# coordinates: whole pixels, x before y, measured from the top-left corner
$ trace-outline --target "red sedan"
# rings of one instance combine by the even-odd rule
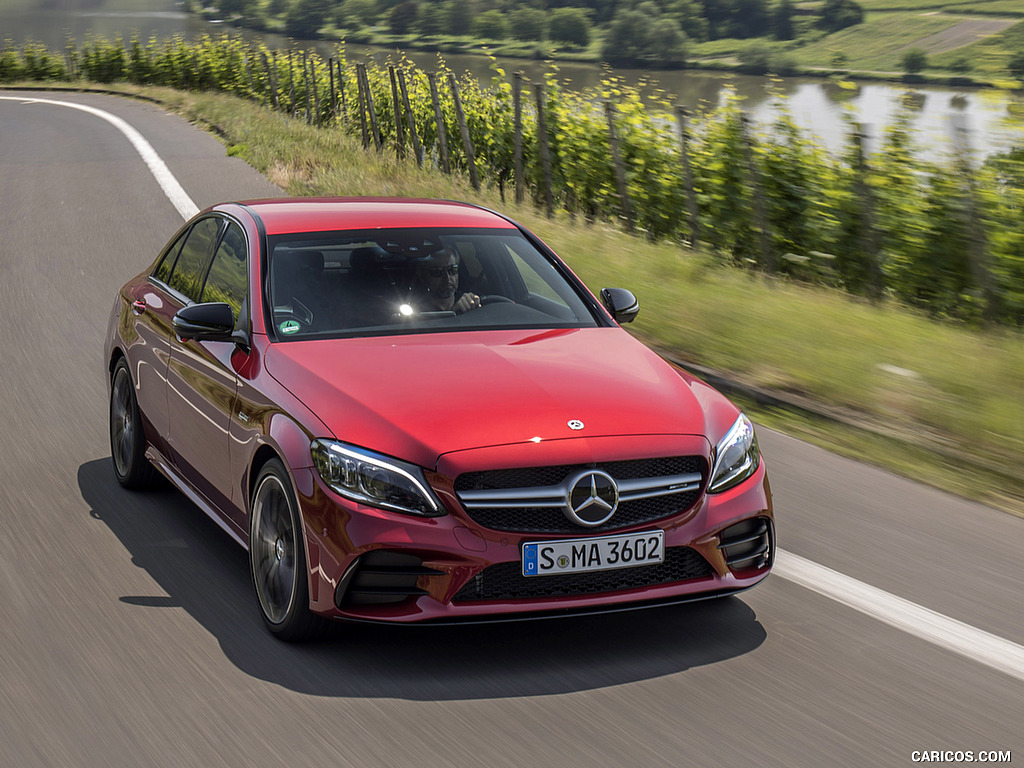
[[[626,289],[604,289],[598,300],[536,236],[498,213],[459,202],[386,199],[306,199],[226,203],[201,212],[175,235],[150,267],[122,287],[113,306],[104,351],[110,386],[110,435],[114,473],[124,487],[140,490],[162,473],[248,551],[257,601],[268,630],[286,641],[309,637],[331,618],[393,622],[481,621],[624,609],[726,595],[754,586],[769,574],[775,550],[770,488],[751,422],[720,393],[660,358],[618,326],[635,318],[639,304]]]

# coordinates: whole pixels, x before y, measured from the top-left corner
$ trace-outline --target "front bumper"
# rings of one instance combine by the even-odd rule
[[[774,557],[775,535],[770,487],[763,461],[754,476],[724,494],[702,495],[693,506],[672,517],[615,531],[663,530],[667,563],[588,573],[530,577],[521,576],[521,549],[524,542],[567,538],[564,534],[513,533],[491,530],[474,523],[461,506],[447,477],[457,477],[457,467],[441,467],[446,472],[429,478],[451,514],[434,518],[421,518],[389,512],[347,501],[328,489],[313,470],[300,470],[295,477],[304,526],[309,569],[311,609],[322,615],[364,621],[405,623],[479,621],[610,611],[700,599],[734,593],[754,586],[769,574]],[[581,530],[579,538],[595,535]]]

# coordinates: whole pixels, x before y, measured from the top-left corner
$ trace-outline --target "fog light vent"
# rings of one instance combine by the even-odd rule
[[[718,548],[724,555],[729,568],[734,571],[762,568],[769,564],[773,555],[771,528],[770,522],[765,518],[752,518],[729,527],[721,533]]]
[[[412,554],[383,550],[374,550],[361,556],[352,570],[350,577],[342,580],[336,595],[337,607],[395,604],[428,593],[415,585],[421,576],[438,575],[442,572],[422,566],[422,558]]]

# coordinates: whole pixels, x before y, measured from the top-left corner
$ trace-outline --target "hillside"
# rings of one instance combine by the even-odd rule
[[[568,0],[533,0],[528,4],[507,0],[253,0],[187,0],[194,12],[240,25],[287,34],[296,39],[319,38],[400,48],[519,57],[592,61],[627,67],[737,69],[752,73],[799,74],[846,73],[988,83],[1024,78],[1024,4],[1018,0],[731,0]]]

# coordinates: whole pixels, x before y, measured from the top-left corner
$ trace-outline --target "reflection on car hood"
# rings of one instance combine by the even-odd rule
[[[690,383],[660,357],[618,327],[547,331],[487,331],[272,343],[266,357],[267,370],[317,415],[338,439],[431,467],[439,456],[452,451],[541,440],[622,435],[667,434],[706,434],[704,414]],[[567,423],[581,420],[584,428],[574,431]]]

